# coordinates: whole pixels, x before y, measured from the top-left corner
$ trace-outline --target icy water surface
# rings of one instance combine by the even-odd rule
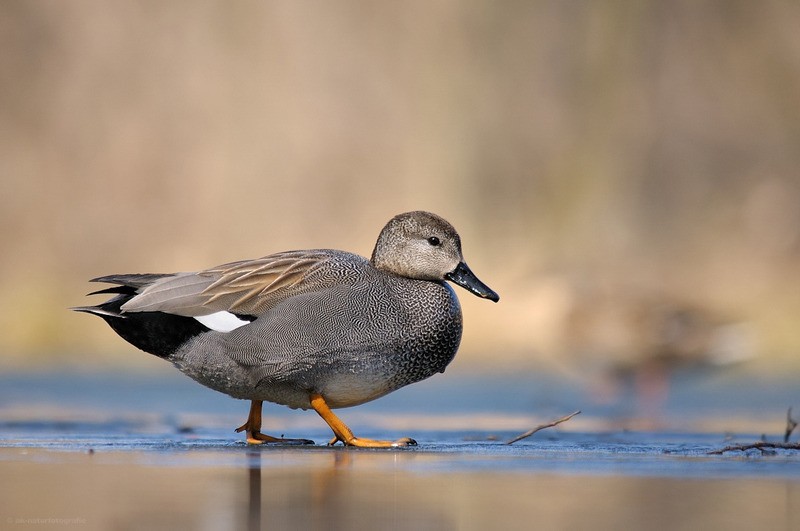
[[[265,433],[315,439],[316,447],[248,446],[232,430],[246,418],[247,404],[207,390],[178,374],[8,374],[0,376],[0,526],[8,529],[69,527],[81,529],[653,529],[800,529],[800,452],[785,451],[763,454],[756,450],[714,456],[707,453],[729,444],[753,442],[763,437],[780,441],[788,405],[800,413],[800,396],[792,378],[756,379],[739,375],[687,375],[676,380],[668,399],[641,412],[627,396],[600,406],[581,383],[549,375],[479,376],[452,374],[420,383],[365,406],[338,411],[359,436],[378,438],[415,437],[420,446],[395,450],[363,450],[324,446],[331,432],[316,414],[265,405]],[[566,423],[509,446],[502,443],[523,431],[577,409],[584,412]]]

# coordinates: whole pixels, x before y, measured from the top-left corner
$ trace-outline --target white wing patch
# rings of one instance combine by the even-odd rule
[[[195,316],[194,319],[195,319],[205,326],[213,330],[221,332],[228,332],[245,325],[250,324],[250,321],[238,318],[237,316],[230,312],[226,311],[220,311],[209,315]]]

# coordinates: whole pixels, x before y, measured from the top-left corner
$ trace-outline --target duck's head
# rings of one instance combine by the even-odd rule
[[[425,211],[415,211],[397,215],[388,222],[379,235],[371,260],[372,264],[378,269],[404,277],[422,280],[449,280],[463,287],[479,297],[498,302],[499,295],[483,283],[473,274],[465,262],[462,253],[460,237],[451,224],[439,216]]]

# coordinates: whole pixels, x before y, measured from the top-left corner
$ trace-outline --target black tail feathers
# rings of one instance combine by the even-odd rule
[[[120,307],[136,295],[140,290],[154,281],[168,275],[148,274],[135,274],[133,275],[114,275],[96,278],[91,281],[114,283],[118,285],[88,294],[116,294],[116,296],[99,305],[71,308],[76,311],[94,314],[104,319],[118,335],[141,350],[166,359],[192,338],[210,329],[191,317],[181,316],[160,312],[123,312]]]

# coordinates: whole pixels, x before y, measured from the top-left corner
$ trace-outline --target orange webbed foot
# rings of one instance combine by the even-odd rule
[[[235,430],[238,433],[244,431],[246,432],[246,440],[248,444],[257,445],[268,443],[275,443],[295,445],[311,445],[315,444],[313,440],[304,439],[278,438],[260,432],[261,424],[262,401],[254,400],[251,403],[250,413],[246,422]]]
[[[322,396],[318,394],[312,394],[310,398],[311,405],[318,414],[322,417],[334,432],[334,436],[327,445],[331,446],[341,441],[346,446],[351,446],[365,448],[394,448],[417,445],[416,441],[410,438],[405,438],[394,441],[386,441],[355,437],[353,433],[331,410]]]

